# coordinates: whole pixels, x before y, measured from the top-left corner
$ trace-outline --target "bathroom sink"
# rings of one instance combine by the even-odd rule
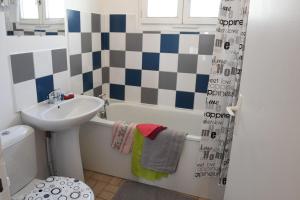
[[[42,102],[22,111],[22,120],[26,123],[45,131],[58,131],[65,130],[71,128],[75,126],[79,126],[84,123],[90,120],[104,104],[103,100],[99,98],[88,96],[78,95],[73,99],[69,100],[65,100],[56,104],[49,104],[46,102]]]
[[[51,176],[52,175],[59,176],[72,177],[83,181],[84,180],[80,149],[79,136],[80,125],[88,121],[96,115],[97,111],[99,111],[104,104],[103,100],[95,97],[78,95],[73,99],[64,101],[54,104],[48,104],[48,102],[43,102],[26,109],[21,112],[22,120],[26,123],[43,131],[47,131],[47,158]]]

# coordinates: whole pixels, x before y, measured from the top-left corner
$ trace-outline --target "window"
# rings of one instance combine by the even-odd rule
[[[20,0],[20,14],[22,19],[26,19],[30,20],[35,19],[39,19],[39,12],[38,5],[36,1],[37,0]]]
[[[217,19],[221,0],[142,0],[142,23],[147,24],[196,24],[213,25],[217,23]]]
[[[44,9],[45,9],[46,19],[63,19],[65,14],[64,6],[63,5],[62,0],[45,0],[45,4]]]
[[[19,17],[19,22],[22,24],[45,24],[43,25],[52,24],[61,24],[63,23],[64,15],[65,15],[64,8],[64,4],[62,0],[20,0],[19,7],[20,12]]]

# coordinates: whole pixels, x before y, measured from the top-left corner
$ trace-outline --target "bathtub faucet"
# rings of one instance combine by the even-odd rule
[[[103,100],[104,100],[104,104],[103,109],[100,110],[98,114],[99,114],[99,117],[103,119],[107,119],[107,106],[109,106],[109,101],[106,97],[105,99],[106,94],[102,94],[98,96],[100,97],[99,98]]]

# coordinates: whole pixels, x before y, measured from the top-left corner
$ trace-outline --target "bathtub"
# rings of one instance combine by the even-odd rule
[[[97,116],[87,123],[82,126],[80,132],[80,138],[82,159],[84,168],[90,170],[123,178],[148,184],[184,193],[214,200],[223,200],[224,188],[218,185],[218,178],[204,177],[200,179],[194,177],[195,165],[198,158],[198,154],[199,142],[201,139],[200,133],[201,129],[201,122],[203,113],[199,111],[193,111],[154,105],[146,105],[137,103],[121,102],[114,102],[107,109],[107,116],[108,120],[102,119]],[[176,173],[158,181],[146,181],[133,176],[131,173],[131,155],[124,155],[111,148],[112,128],[114,122],[119,120],[124,120],[128,122],[143,123],[156,123],[164,125],[168,127],[188,134]]]

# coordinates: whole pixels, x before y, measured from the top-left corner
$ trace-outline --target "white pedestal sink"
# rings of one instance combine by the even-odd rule
[[[79,131],[80,125],[88,121],[95,116],[104,104],[103,100],[95,97],[78,95],[73,99],[60,102],[56,104],[49,104],[46,102],[39,103],[21,112],[22,120],[26,123],[42,130],[51,132],[51,151],[54,161],[55,175],[76,178],[80,180],[84,180],[81,158],[79,140]]]

